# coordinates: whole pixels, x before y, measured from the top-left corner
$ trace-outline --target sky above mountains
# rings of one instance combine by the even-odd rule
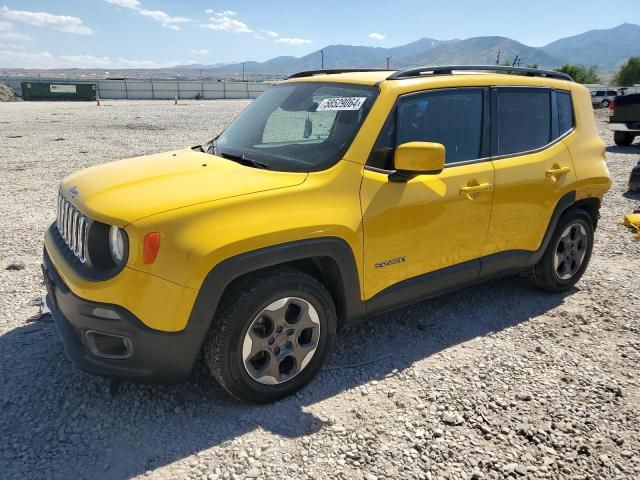
[[[0,0],[0,67],[49,68],[77,67],[88,68],[157,68],[189,63],[210,64],[255,60],[259,61],[282,55],[301,56],[330,44],[344,44],[389,47],[408,43],[424,36],[442,40],[490,35],[509,37],[531,46],[543,46],[557,39],[593,29],[610,28],[622,23],[640,23],[638,0],[618,0],[613,9],[600,2],[539,0],[520,4],[511,0],[438,2],[423,0],[370,1],[365,3],[341,0],[310,2],[302,0],[181,0]]]

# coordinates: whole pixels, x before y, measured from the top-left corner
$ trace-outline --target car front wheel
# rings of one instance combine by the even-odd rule
[[[204,347],[205,362],[213,375],[230,394],[241,400],[252,403],[267,403],[292,394],[309,382],[318,372],[329,353],[334,341],[337,322],[335,308],[331,296],[324,285],[311,276],[297,270],[281,269],[258,277],[245,279],[231,286],[220,306]]]
[[[562,292],[570,289],[578,282],[586,269],[590,259],[593,247],[594,229],[591,218],[584,210],[574,209],[564,214],[558,223],[550,242],[542,258],[534,267],[532,271],[533,280],[536,286],[546,291],[553,292]]]

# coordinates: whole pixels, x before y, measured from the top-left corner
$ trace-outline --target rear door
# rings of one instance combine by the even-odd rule
[[[495,171],[495,186],[493,208],[485,251],[485,255],[508,251],[534,251],[539,248],[556,205],[563,195],[573,189],[576,179],[571,157],[562,139],[573,133],[574,120],[571,96],[568,91],[555,91],[545,88],[515,87],[499,87],[492,89],[492,154]]]

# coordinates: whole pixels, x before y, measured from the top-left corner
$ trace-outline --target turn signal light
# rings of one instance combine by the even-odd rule
[[[143,264],[152,264],[155,260],[159,251],[160,245],[160,234],[157,232],[151,232],[146,234],[144,238],[143,253]]]

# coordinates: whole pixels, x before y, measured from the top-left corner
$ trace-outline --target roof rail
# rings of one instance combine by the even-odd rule
[[[386,80],[396,80],[419,77],[424,74],[437,75],[451,75],[455,71],[477,71],[500,72],[511,72],[528,76],[544,77],[572,81],[574,81],[570,75],[561,72],[522,67],[495,65],[446,65],[444,66],[427,66],[414,68],[398,71],[389,76]]]
[[[390,71],[387,69],[363,68],[345,68],[341,69],[330,69],[314,70],[298,72],[291,75],[286,78],[288,79],[308,77],[319,75],[336,74],[343,73],[366,72],[379,72]]]

